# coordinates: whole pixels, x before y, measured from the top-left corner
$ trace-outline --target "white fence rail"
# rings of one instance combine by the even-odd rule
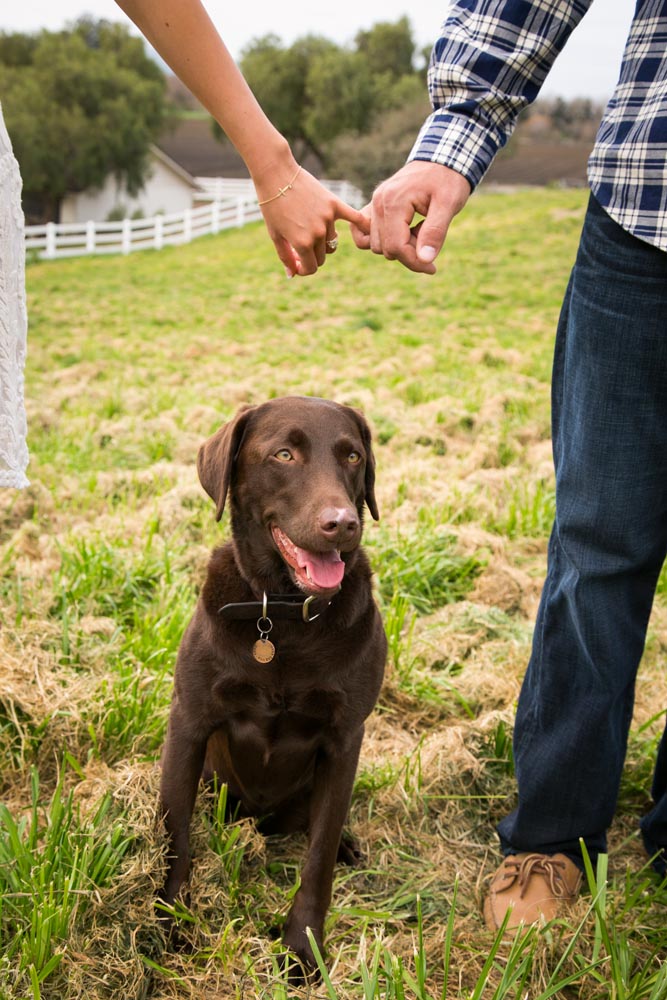
[[[39,226],[25,226],[25,251],[42,259],[48,259],[97,254],[127,253],[145,249],[160,249],[167,246],[187,243],[200,236],[211,234],[257,221],[262,217],[251,181],[217,178],[197,178],[202,191],[194,197],[202,203],[184,212],[158,216],[148,219],[127,219],[117,222],[95,222],[63,224],[49,223]],[[362,196],[358,189],[344,181],[325,181],[326,186],[339,197],[358,207],[362,204]]]
[[[256,199],[239,198],[222,201],[213,201],[181,213],[159,215],[149,219],[125,219],[119,222],[95,222],[63,224],[50,223],[40,226],[27,226],[25,232],[25,251],[46,259],[84,255],[118,253],[124,254],[143,249],[160,249],[167,246],[187,243],[200,236],[217,233],[225,229],[239,227],[262,218]]]

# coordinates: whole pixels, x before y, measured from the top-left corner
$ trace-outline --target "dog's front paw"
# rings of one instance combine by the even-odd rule
[[[164,888],[156,895],[154,903],[154,911],[160,927],[166,938],[168,939],[172,931],[175,916],[173,903],[173,899],[168,899]]]
[[[179,912],[187,912],[189,905],[189,890],[182,891],[177,899],[170,898],[166,885],[156,896],[154,906],[154,912],[168,948],[173,951],[186,953],[192,950],[192,946],[183,935],[179,926]]]
[[[282,942],[290,951],[283,957],[283,966],[287,970],[289,982],[295,985],[309,981],[316,981],[321,978],[316,958],[306,928],[310,930],[319,954],[323,956],[323,936],[321,926],[312,926],[306,921],[298,920],[294,915],[294,909],[288,917],[282,933]]]
[[[321,975],[318,968],[309,965],[301,959],[291,950],[283,953],[279,958],[280,969],[288,984],[292,987],[298,988],[308,985],[317,985],[321,980]]]

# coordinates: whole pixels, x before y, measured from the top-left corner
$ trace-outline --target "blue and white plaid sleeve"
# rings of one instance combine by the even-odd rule
[[[569,36],[589,7],[591,0],[454,0],[444,22],[441,36],[435,44],[429,69],[429,90],[434,111],[426,120],[408,159],[433,161],[450,167],[465,176],[473,188],[479,183],[496,153],[510,137],[519,112],[534,100],[550,68]]]

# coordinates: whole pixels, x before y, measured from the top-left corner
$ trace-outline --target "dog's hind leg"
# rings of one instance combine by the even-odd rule
[[[357,867],[361,865],[365,862],[365,857],[357,840],[349,830],[343,830],[338,850],[337,859],[337,863],[346,865],[352,867]]]

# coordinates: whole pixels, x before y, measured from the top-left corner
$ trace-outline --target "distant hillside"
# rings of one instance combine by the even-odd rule
[[[587,181],[587,161],[593,146],[603,108],[587,100],[566,102],[560,99],[547,99],[539,101],[520,116],[516,130],[505,149],[500,152],[488,173],[484,182],[507,185],[536,185],[557,184],[573,187],[585,186]]]
[[[517,136],[496,158],[484,180],[484,184],[513,185],[560,185],[568,187],[584,187],[587,182],[587,161],[593,146],[593,141],[572,141],[552,139],[522,139]]]
[[[572,136],[558,134],[547,116],[538,112],[521,120],[507,147],[500,152],[483,183],[505,185],[537,185],[558,184],[570,187],[585,186],[588,157],[593,146],[595,131],[594,123]],[[169,156],[193,176],[221,176],[233,178],[249,177],[242,159],[229,141],[216,139],[212,130],[211,120],[204,112],[202,117],[176,117],[159,138],[157,145]],[[303,164],[317,176],[322,175],[319,164],[308,159]],[[347,176],[341,163],[337,172],[356,182],[357,178],[353,175]],[[406,155],[412,140],[406,146]]]

